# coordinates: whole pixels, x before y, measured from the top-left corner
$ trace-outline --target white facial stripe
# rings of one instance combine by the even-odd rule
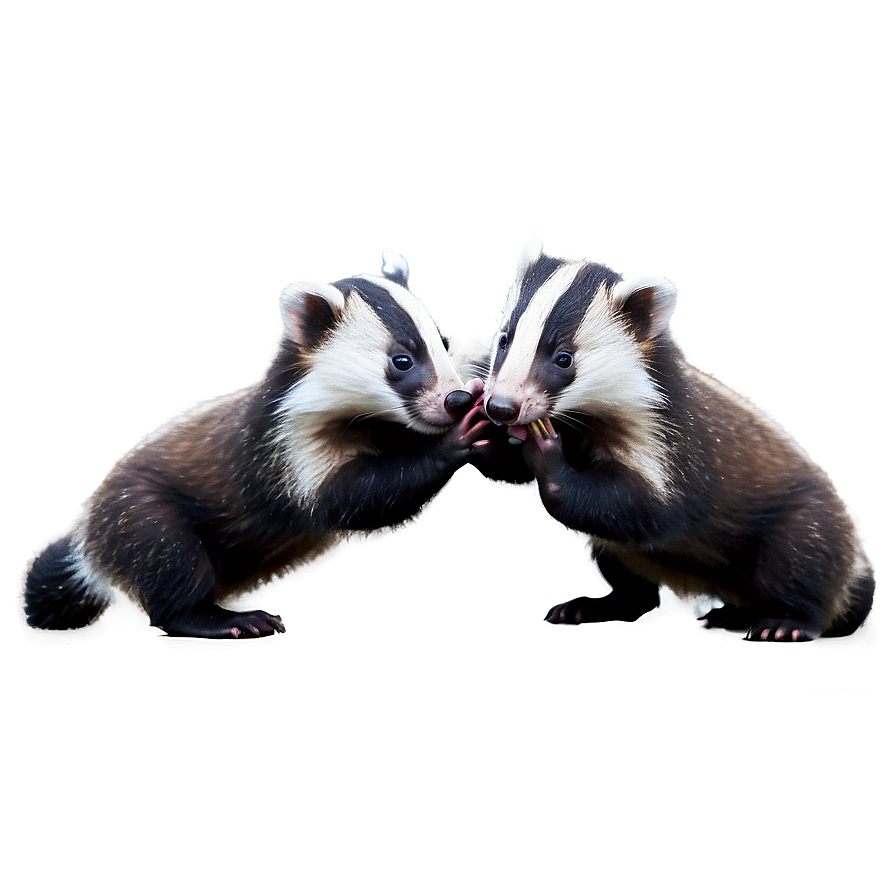
[[[535,293],[519,321],[506,358],[496,377],[495,388],[499,382],[501,392],[521,390],[527,382],[536,353],[548,316],[560,298],[569,288],[587,262],[562,264]]]
[[[559,394],[555,407],[558,411],[579,411],[596,414],[606,411],[627,412],[653,408],[662,403],[662,397],[646,369],[643,358],[636,344],[614,315],[609,303],[606,288],[602,287],[588,308],[576,335],[576,375],[572,383]]]
[[[399,285],[384,278],[369,275],[365,275],[359,279],[364,279],[386,290],[401,308],[406,311],[419,331],[434,366],[436,377],[436,388],[440,391],[444,390],[446,395],[450,392],[462,388],[463,384],[446,349],[434,320],[425,306],[415,295]]]
[[[384,362],[391,344],[391,336],[379,317],[360,297],[350,295],[340,324],[320,349],[315,352],[311,369],[291,391],[283,402],[282,411],[285,416],[308,414],[326,414],[330,419],[341,414],[378,412],[401,404],[385,379]]]

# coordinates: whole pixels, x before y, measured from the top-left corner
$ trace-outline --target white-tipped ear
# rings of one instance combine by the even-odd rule
[[[641,276],[620,281],[613,289],[613,297],[615,306],[628,316],[637,339],[642,342],[655,338],[665,331],[668,327],[677,303],[677,290],[673,283],[665,278],[653,276]]]
[[[517,269],[518,277],[521,277],[528,269],[543,253],[543,243],[539,237],[533,236],[526,243],[519,257]]]
[[[334,286],[310,281],[305,281],[288,285],[282,292],[280,298],[280,309],[286,335],[291,341],[301,346],[311,346],[317,344],[338,319],[342,312],[345,302],[343,294]]]
[[[382,254],[382,265],[381,272],[382,276],[398,284],[407,289],[409,282],[409,268],[408,263],[405,257],[393,249],[385,248]]]

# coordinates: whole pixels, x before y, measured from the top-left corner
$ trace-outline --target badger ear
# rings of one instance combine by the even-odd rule
[[[393,249],[384,249],[382,255],[382,265],[381,272],[383,277],[407,289],[409,281],[409,268],[408,263],[405,257]]]
[[[643,342],[656,338],[667,329],[677,302],[677,289],[669,280],[659,277],[645,276],[622,280],[614,286],[613,297],[617,309],[627,316],[638,341]]]
[[[522,278],[525,273],[543,254],[543,244],[540,238],[536,236],[532,236],[525,245],[519,257],[517,268],[517,272],[518,278]]]
[[[299,346],[307,347],[316,346],[340,317],[345,303],[343,295],[335,286],[308,281],[291,284],[284,289],[280,298],[280,309],[286,336]]]

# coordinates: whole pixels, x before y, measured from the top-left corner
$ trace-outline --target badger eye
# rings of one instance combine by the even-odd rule
[[[499,337],[498,342],[498,346],[502,351],[507,349],[508,341],[508,337],[506,333],[502,333]]]
[[[573,364],[573,356],[567,352],[560,352],[554,359],[554,363],[558,368],[567,369]]]
[[[395,368],[401,371],[406,371],[412,368],[414,365],[413,359],[407,355],[397,355],[392,358],[392,363]]]

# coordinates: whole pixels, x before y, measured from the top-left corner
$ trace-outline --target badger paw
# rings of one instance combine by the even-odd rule
[[[170,621],[153,623],[171,637],[223,638],[257,638],[285,632],[285,627],[280,616],[274,616],[263,611],[235,612],[213,605],[209,607],[195,608],[190,612]]]
[[[280,616],[275,616],[262,611],[253,611],[244,613],[237,613],[231,623],[228,634],[235,638],[244,637],[262,637],[285,632],[285,627]]]
[[[442,438],[441,449],[445,456],[455,462],[463,462],[469,459],[470,455],[488,446],[487,430],[492,427],[491,421],[482,412],[480,396],[471,408]]]
[[[551,608],[544,617],[545,621],[555,624],[564,623],[568,625],[594,625],[604,622],[636,622],[642,617],[659,606],[659,593],[643,600],[620,598],[613,594],[603,597],[577,597]]]
[[[810,624],[790,619],[779,619],[769,618],[756,621],[748,630],[744,640],[754,641],[797,642],[813,640],[821,635],[820,629]]]

